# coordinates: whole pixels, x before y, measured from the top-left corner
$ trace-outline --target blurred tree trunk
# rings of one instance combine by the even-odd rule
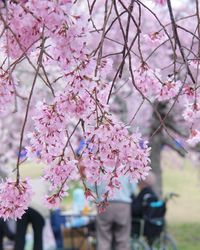
[[[164,130],[162,126],[161,126],[159,130],[157,130],[159,126],[160,126],[160,122],[156,113],[154,111],[153,114],[150,123],[151,121],[150,130],[150,137],[149,142],[151,149],[151,155],[150,153],[152,171],[155,173],[156,177],[156,182],[155,189],[156,193],[160,196],[162,196],[163,190],[162,172],[161,163],[161,151],[163,150],[164,146],[168,146],[172,149],[176,151],[180,156],[184,157],[186,153],[184,149],[182,147],[175,139],[171,138],[170,137]],[[174,118],[175,114],[174,113],[170,113],[167,117],[164,123],[166,128],[167,129],[169,133],[174,132],[180,136],[183,137],[187,136],[187,133],[176,123]],[[168,112],[167,105],[167,103],[156,103],[156,108],[160,115],[162,119],[165,117]],[[157,131],[156,134],[153,133]]]
[[[151,152],[150,155],[152,171],[155,173],[156,177],[156,181],[155,190],[156,192],[159,196],[162,195],[162,189],[163,185],[162,178],[161,159],[161,151],[163,147],[162,133],[158,133],[150,139],[149,143],[151,148]]]

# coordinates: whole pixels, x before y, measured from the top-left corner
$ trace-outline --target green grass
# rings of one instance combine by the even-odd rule
[[[200,248],[200,222],[196,222],[198,223],[192,223],[174,224],[170,224],[169,227],[170,232],[173,236],[175,239],[177,243],[178,250],[199,250]]]
[[[163,165],[165,165],[163,171],[164,193],[172,191],[177,193],[181,196],[173,200],[168,204],[167,219],[169,226],[169,230],[175,239],[179,250],[200,250],[200,174],[200,169],[194,167],[190,161],[186,159],[182,160],[173,160],[179,156],[175,155],[171,156],[171,153],[164,153],[163,158]],[[178,166],[180,167],[176,166],[176,162]]]

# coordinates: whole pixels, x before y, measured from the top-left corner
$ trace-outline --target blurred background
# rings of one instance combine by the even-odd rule
[[[189,155],[184,158],[180,157],[177,153],[167,148],[162,151],[161,157],[162,156],[161,167],[163,175],[163,195],[166,195],[171,192],[176,192],[179,196],[174,198],[168,202],[166,217],[168,225],[168,230],[175,240],[177,244],[177,249],[184,250],[199,250],[200,246],[200,176],[199,162],[198,155]],[[71,183],[70,185],[69,196],[63,201],[61,210],[66,211],[72,211],[73,205],[73,192],[78,188],[82,188],[80,183]],[[42,172],[42,166],[35,163],[26,163],[23,167],[23,172],[24,176],[39,176]],[[28,232],[26,250],[30,250],[32,245],[33,238],[31,232]],[[53,245],[54,238],[51,232],[50,224],[48,223],[49,230],[45,230],[45,234],[52,238],[51,244]],[[43,240],[46,246],[45,250],[51,249],[46,240]],[[69,235],[64,236],[68,241],[68,248],[70,249]],[[80,240],[79,236],[74,236],[76,241],[80,244]],[[82,201],[76,204],[79,208]],[[92,204],[90,204],[91,208]],[[45,235],[44,239],[46,239]]]

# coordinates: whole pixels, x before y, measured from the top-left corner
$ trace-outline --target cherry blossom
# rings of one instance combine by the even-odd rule
[[[143,35],[144,41],[148,44],[155,46],[157,46],[165,42],[166,40],[167,42],[167,36],[163,33],[161,34],[157,32],[153,32],[155,33],[145,34]]]
[[[52,209],[57,208],[61,205],[60,204],[61,199],[58,194],[55,194],[51,196],[46,196],[44,200],[44,204],[47,208]]]
[[[173,81],[173,79],[168,79],[168,81],[164,82],[164,83],[157,98],[160,101],[165,101],[173,98],[177,95],[179,91],[181,86],[181,82],[179,81]]]
[[[196,129],[191,129],[191,131],[189,139],[187,140],[188,144],[191,144],[189,145],[194,146],[200,142],[200,131]]]
[[[164,8],[155,8],[155,14],[152,7],[146,7],[146,1],[140,2],[133,9],[122,1],[116,4],[119,14],[111,7],[111,2],[107,1],[108,19],[104,18],[105,12],[105,3],[96,3],[91,7],[87,0],[88,11],[84,5],[84,1],[60,0],[24,0],[14,1],[8,0],[6,9],[2,5],[0,16],[1,46],[5,54],[0,69],[0,112],[10,110],[11,102],[15,110],[22,113],[20,117],[20,126],[17,139],[21,144],[16,146],[13,155],[18,156],[16,169],[18,174],[21,163],[20,154],[25,146],[28,157],[45,163],[43,179],[49,183],[50,195],[44,198],[46,205],[50,208],[58,206],[61,200],[68,194],[69,182],[75,180],[80,180],[84,187],[86,197],[96,202],[101,198],[102,202],[98,206],[101,211],[107,204],[107,199],[113,196],[115,190],[121,188],[119,176],[126,176],[135,181],[145,178],[150,168],[150,150],[148,143],[139,132],[147,127],[143,118],[140,124],[140,130],[136,130],[137,121],[131,120],[131,134],[128,127],[112,114],[111,99],[125,85],[132,86],[131,92],[140,96],[141,106],[135,99],[134,106],[138,107],[133,117],[145,116],[141,107],[147,103],[152,107],[145,113],[151,113],[155,103],[160,102],[170,103],[171,99],[185,108],[182,114],[191,132],[187,143],[193,146],[200,142],[198,123],[200,116],[198,73],[199,60],[195,52],[197,37],[193,36],[192,47],[188,38],[195,31],[187,32],[190,27],[198,27],[188,18],[179,19],[177,14],[177,26],[174,25],[172,16],[175,10],[169,15],[163,15]],[[32,192],[28,180],[22,181],[18,175],[15,181],[9,179],[1,184],[1,190],[0,216],[5,219],[9,217],[18,218],[24,213],[28,206]],[[29,74],[23,82],[18,85],[14,76],[19,68],[18,75],[22,75],[21,65],[28,62],[33,74]],[[98,198],[98,192],[94,192],[90,186],[97,186],[105,182],[106,191]],[[153,0],[156,4],[162,6],[166,5],[167,0]],[[78,144],[77,136],[85,142],[77,152]],[[129,19],[126,14],[131,10],[134,15]],[[176,38],[175,28],[180,29]],[[182,39],[181,32],[186,32]]]
[[[200,60],[199,59],[195,59],[193,60],[192,60],[189,62],[192,67],[196,69],[199,68],[200,64]]]
[[[183,116],[186,121],[192,123],[194,122],[200,118],[200,104],[197,102],[193,103],[190,103],[186,104],[186,108],[183,113]]]
[[[21,217],[28,208],[33,192],[28,180],[22,181],[17,182],[10,179],[7,179],[6,181],[0,184],[0,198],[1,202],[0,203],[0,216],[4,218],[4,220],[10,218],[16,219]]]
[[[45,170],[44,179],[50,182],[50,187],[51,191],[56,191],[59,187],[63,186],[61,185],[67,181],[65,180],[71,181],[69,180],[74,180],[77,178],[78,170],[76,164],[77,164],[76,161],[59,160],[61,161],[59,162],[53,166],[49,166],[45,168]]]
[[[154,2],[160,5],[165,5],[167,1],[168,0],[154,0]]]
[[[138,87],[143,94],[149,96],[147,97],[154,96],[159,92],[162,87],[162,85],[159,79],[161,78],[160,71],[159,69],[152,70],[146,63],[144,63],[134,70],[134,74],[135,78],[134,78],[136,86]]]
[[[40,30],[41,26],[40,22],[29,13],[24,11],[24,10],[21,5],[12,3],[11,1],[8,1],[9,15],[8,17],[9,21],[9,29],[4,38],[5,40],[5,50],[11,57],[16,58],[20,57],[23,53],[24,51],[29,52],[31,51],[31,47],[36,43],[40,36],[41,31]]]
[[[81,155],[83,165],[87,166],[85,170],[86,179],[90,184],[101,183],[107,183],[107,196],[111,194],[113,189],[120,186],[120,182],[117,182],[117,176],[122,175],[128,175],[131,179],[135,181],[142,178],[147,175],[149,169],[149,148],[145,141],[142,149],[140,145],[141,135],[137,134],[129,135],[126,127],[119,123],[120,124],[113,123],[110,119],[108,121],[98,127],[89,128],[91,129],[86,133],[85,136],[86,145]]]

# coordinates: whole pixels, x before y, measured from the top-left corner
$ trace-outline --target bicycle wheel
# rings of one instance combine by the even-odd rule
[[[172,237],[171,235],[167,234],[163,234],[159,237],[161,238],[156,239],[152,246],[152,250],[177,250],[176,242],[175,241]]]
[[[150,250],[148,246],[145,241],[138,238],[134,238],[132,239],[131,240],[131,250]]]

